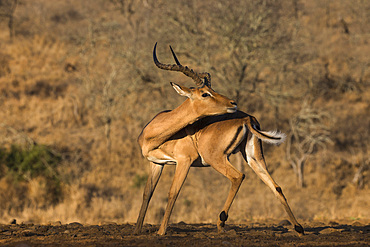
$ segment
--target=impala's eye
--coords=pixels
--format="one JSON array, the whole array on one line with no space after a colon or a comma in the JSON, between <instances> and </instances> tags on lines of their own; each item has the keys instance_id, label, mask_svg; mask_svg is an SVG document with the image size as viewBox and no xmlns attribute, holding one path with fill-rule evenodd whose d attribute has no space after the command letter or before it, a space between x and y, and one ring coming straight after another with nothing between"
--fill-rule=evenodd
<instances>
[{"instance_id":1,"label":"impala's eye","mask_svg":"<svg viewBox=\"0 0 370 247\"><path fill-rule=\"evenodd\" d=\"M202 97L207 97L212 96L208 93L204 93L203 92Z\"/></svg>"}]
</instances>

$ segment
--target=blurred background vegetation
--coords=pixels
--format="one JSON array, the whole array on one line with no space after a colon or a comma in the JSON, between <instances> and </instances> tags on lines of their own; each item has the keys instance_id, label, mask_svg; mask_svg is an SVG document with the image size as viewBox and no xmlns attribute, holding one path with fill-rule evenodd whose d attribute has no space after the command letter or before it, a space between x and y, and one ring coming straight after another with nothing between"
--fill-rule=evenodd
<instances>
[{"instance_id":1,"label":"blurred background vegetation","mask_svg":"<svg viewBox=\"0 0 370 247\"><path fill-rule=\"evenodd\" d=\"M297 217L304 220L319 219L369 219L370 195L370 154L370 82L369 60L370 48L370 2L365 0L342 1L265 0L172 1L142 0L50 1L0 0L0 219L7 224L13 217L23 221L46 223L51 221L95 223L112 221L120 223L136 221L148 172L148 162L142 158L136 139L144 125L159 111L176 107L183 101L169 85L169 81L179 82L187 86L193 86L191 81L183 75L157 69L152 60L152 48L157 41L159 60L165 63L173 63L168 45L172 45L182 63L196 70L210 72L215 90L237 101L238 108L258 118L263 129L279 129L288 134L288 140L280 147L264 146L266 159L272 175L283 189ZM227 179L211 169L192 168L170 219L174 222L215 222L229 190ZM234 223L268 218L282 219L286 217L280 204L269 190L237 156L232 160L236 167L246 173L246 178L231 210L229 220ZM158 223L163 214L174 169L171 165L165 169L148 211L147 222Z\"/></svg>"}]
</instances>

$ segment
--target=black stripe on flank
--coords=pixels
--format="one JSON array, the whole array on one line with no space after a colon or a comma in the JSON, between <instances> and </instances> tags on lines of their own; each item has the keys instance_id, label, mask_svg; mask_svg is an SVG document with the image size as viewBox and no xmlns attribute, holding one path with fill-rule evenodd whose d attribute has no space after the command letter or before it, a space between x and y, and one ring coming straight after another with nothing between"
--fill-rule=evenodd
<instances>
[{"instance_id":1,"label":"black stripe on flank","mask_svg":"<svg viewBox=\"0 0 370 247\"><path fill-rule=\"evenodd\" d=\"M243 126L239 126L241 127L238 127L237 131L232 140L227 147L225 151L225 153L229 153L228 151L234 144L241 131L243 130Z\"/></svg>"}]
</instances>

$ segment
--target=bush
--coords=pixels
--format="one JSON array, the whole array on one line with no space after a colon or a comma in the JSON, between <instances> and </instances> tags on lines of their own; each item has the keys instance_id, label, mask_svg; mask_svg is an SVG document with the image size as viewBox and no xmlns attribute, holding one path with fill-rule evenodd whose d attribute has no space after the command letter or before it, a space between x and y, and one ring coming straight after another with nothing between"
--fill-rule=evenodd
<instances>
[{"instance_id":1,"label":"bush","mask_svg":"<svg viewBox=\"0 0 370 247\"><path fill-rule=\"evenodd\" d=\"M35 203L39 204L41 203L45 205L37 205L38 206L47 206L44 204L55 204L60 201L62 195L61 180L56 169L61 161L61 157L49 148L43 145L34 145L29 148L24 148L14 145L9 149L0 149L0 179L5 178L9 186L17 187L21 184L30 187L32 183L36 181L43 184L40 188L46 191L38 191L41 196L46 198L41 198Z\"/></svg>"}]
</instances>

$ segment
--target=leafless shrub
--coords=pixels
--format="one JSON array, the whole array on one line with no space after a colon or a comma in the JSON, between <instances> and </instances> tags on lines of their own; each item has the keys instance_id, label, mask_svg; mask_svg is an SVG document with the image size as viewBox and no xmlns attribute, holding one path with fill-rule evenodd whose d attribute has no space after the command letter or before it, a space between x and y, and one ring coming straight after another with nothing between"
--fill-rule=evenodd
<instances>
[{"instance_id":1,"label":"leafless shrub","mask_svg":"<svg viewBox=\"0 0 370 247\"><path fill-rule=\"evenodd\" d=\"M16 0L1 0L0 3L0 17L6 18L10 19L8 20L9 34L11 40L12 40L14 36L14 23L13 25L14 19L14 12L16 8L18 1Z\"/></svg>"},{"instance_id":2,"label":"leafless shrub","mask_svg":"<svg viewBox=\"0 0 370 247\"><path fill-rule=\"evenodd\" d=\"M0 126L0 132L2 137L0 142L0 146L9 148L12 145L20 145L18 146L29 148L36 144L35 140L34 140L25 133L22 131L16 129L8 125L1 121Z\"/></svg>"},{"instance_id":3,"label":"leafless shrub","mask_svg":"<svg viewBox=\"0 0 370 247\"><path fill-rule=\"evenodd\" d=\"M351 163L355 165L357 167L357 171L355 173L353 177L352 182L358 189L363 189L366 183L367 184L368 183L370 176L370 148L369 150L370 144L370 139L365 139L367 140L364 140L362 144L361 143L362 150L358 151L357 156L354 152L350 155L353 157ZM366 132L362 134L366 134Z\"/></svg>"},{"instance_id":4,"label":"leafless shrub","mask_svg":"<svg viewBox=\"0 0 370 247\"><path fill-rule=\"evenodd\" d=\"M291 130L287 138L286 152L287 158L297 177L298 186L305 187L304 178L304 165L309 157L320 149L325 149L328 143L332 143L330 136L330 129L327 125L327 121L330 120L330 115L326 112L322 110L313 108L306 100L302 106L301 110L294 116L290 119L289 124Z\"/></svg>"}]
</instances>

